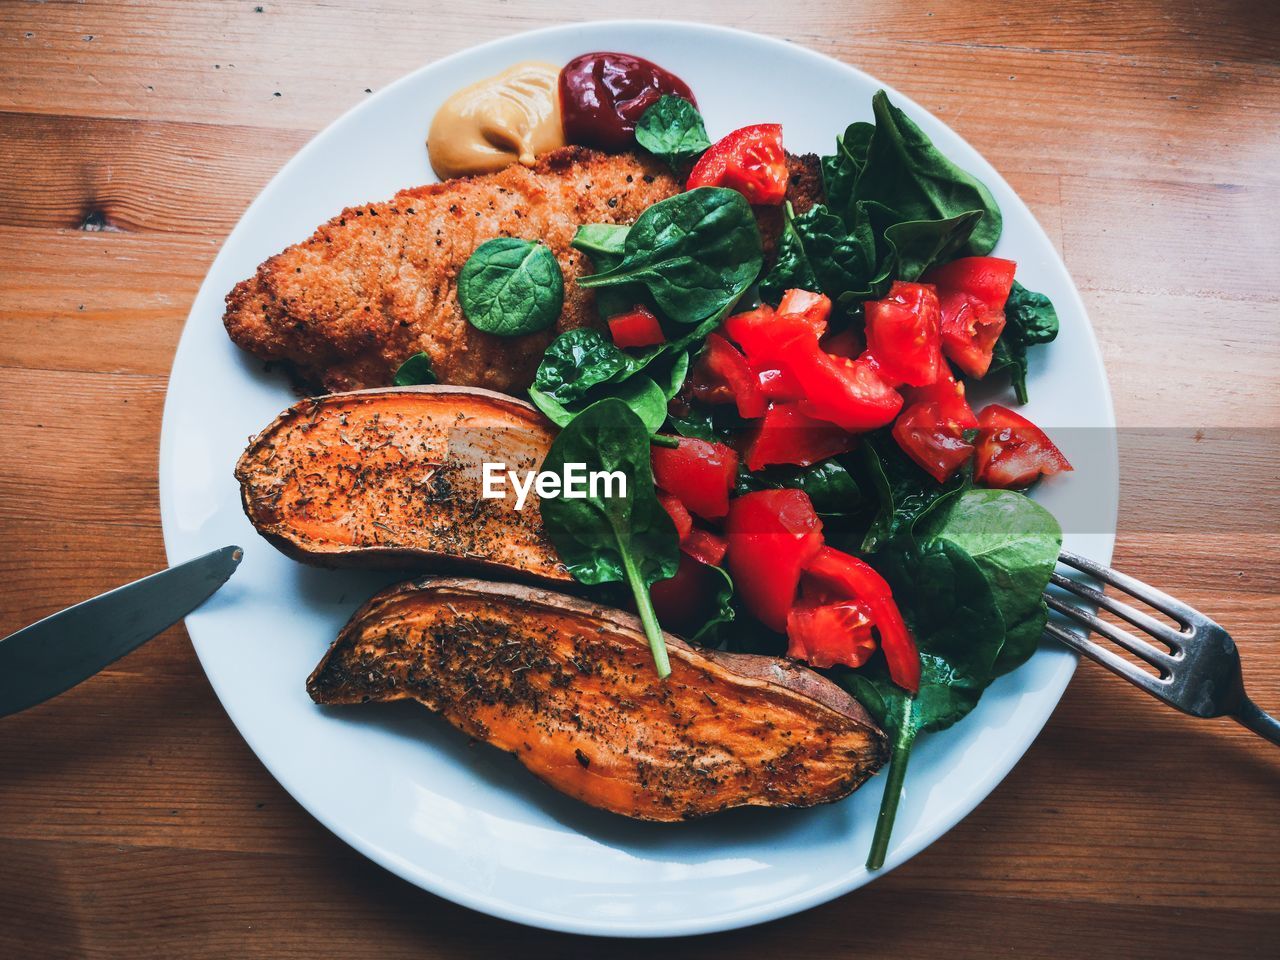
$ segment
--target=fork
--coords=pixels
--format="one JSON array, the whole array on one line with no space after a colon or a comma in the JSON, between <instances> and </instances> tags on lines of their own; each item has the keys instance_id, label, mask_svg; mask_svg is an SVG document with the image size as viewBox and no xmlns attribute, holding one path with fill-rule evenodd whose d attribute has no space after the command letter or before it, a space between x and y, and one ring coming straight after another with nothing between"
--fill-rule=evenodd
<instances>
[{"instance_id":1,"label":"fork","mask_svg":"<svg viewBox=\"0 0 1280 960\"><path fill-rule=\"evenodd\" d=\"M1162 701L1189 715L1204 718L1228 716L1273 743L1280 744L1280 722L1257 707L1245 694L1239 653L1233 639L1220 625L1197 610L1136 579L1064 550L1059 561L1169 616L1181 626L1179 630L1091 586L1054 571L1052 584L1118 616L1161 644L1153 643L1046 592L1045 601L1052 609L1136 655L1159 671L1158 677L1102 645L1050 621L1045 630L1050 636L1088 657Z\"/></svg>"}]
</instances>

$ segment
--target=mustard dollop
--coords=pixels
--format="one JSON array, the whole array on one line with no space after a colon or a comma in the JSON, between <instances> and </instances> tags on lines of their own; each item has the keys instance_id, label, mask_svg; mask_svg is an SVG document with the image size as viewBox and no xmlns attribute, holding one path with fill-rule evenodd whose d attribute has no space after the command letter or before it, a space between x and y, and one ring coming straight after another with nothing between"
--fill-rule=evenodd
<instances>
[{"instance_id":1,"label":"mustard dollop","mask_svg":"<svg viewBox=\"0 0 1280 960\"><path fill-rule=\"evenodd\" d=\"M557 89L560 68L545 62L530 61L519 63L498 74L456 92L442 105L433 118L428 135L427 146L431 167L441 179L465 175L494 172L517 162L531 167L537 155L565 145Z\"/></svg>"}]
</instances>

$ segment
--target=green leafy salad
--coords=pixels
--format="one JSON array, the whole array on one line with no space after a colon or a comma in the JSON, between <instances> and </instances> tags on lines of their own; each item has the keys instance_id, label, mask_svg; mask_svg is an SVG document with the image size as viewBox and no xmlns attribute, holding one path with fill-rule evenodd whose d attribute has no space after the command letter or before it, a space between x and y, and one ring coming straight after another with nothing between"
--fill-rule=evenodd
<instances>
[{"instance_id":1,"label":"green leafy salad","mask_svg":"<svg viewBox=\"0 0 1280 960\"><path fill-rule=\"evenodd\" d=\"M965 383L993 378L1026 403L1030 347L1054 340L1059 322L1050 299L1017 283L1014 261L990 255L1001 235L1002 213L987 186L943 155L916 124L881 92L872 99L872 121L851 123L821 159L787 155L778 123L744 127L713 143L694 104L668 94L649 107L635 128L636 146L670 165L687 189L648 207L632 225L581 224L573 243L595 269L574 282L594 293L601 324L560 334L547 348L528 395L560 429L543 469L581 463L590 471L622 471L629 479L625 497L549 498L540 504L547 533L574 578L637 610L653 650L657 684L671 672L662 629L716 649L787 656L806 663L850 691L885 729L893 746L869 867L882 866L913 744L922 733L944 729L969 714L991 682L1033 656L1048 615L1042 596L1062 544L1059 524L1025 492L1041 479L1072 468L1044 432L1007 405L970 408ZM502 237L481 246L459 276L459 298L467 320L485 332L514 336L552 327L564 301L564 278L546 246ZM424 357L407 361L396 382L427 382L431 370ZM821 191L794 188L804 172Z\"/></svg>"}]
</instances>

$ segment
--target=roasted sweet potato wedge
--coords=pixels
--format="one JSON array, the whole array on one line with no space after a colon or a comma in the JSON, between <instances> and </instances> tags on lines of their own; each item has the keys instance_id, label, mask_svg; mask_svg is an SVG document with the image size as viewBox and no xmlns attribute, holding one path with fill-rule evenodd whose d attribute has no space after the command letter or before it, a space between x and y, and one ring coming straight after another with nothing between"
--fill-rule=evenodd
<instances>
[{"instance_id":1,"label":"roasted sweet potato wedge","mask_svg":"<svg viewBox=\"0 0 1280 960\"><path fill-rule=\"evenodd\" d=\"M308 692L318 704L340 704L415 699L441 714L464 733L515 754L528 769L550 785L593 806L643 820L677 821L740 806L809 806L846 797L887 760L886 738L859 704L842 689L809 669L779 658L701 650L667 635L673 674L663 682L655 676L648 645L638 619L627 613L538 588L465 579L429 578L392 587L378 594L353 616L308 681Z\"/></svg>"},{"instance_id":2,"label":"roasted sweet potato wedge","mask_svg":"<svg viewBox=\"0 0 1280 960\"><path fill-rule=\"evenodd\" d=\"M420 386L359 391L304 400L285 411L252 441L236 466L245 512L261 534L294 559L323 566L402 567L483 571L518 579L560 582L572 580L545 537L535 495L517 511L514 497L482 499L482 463L503 461L511 471L537 469L553 439L553 428L531 405L485 389L444 386Z\"/></svg>"}]
</instances>

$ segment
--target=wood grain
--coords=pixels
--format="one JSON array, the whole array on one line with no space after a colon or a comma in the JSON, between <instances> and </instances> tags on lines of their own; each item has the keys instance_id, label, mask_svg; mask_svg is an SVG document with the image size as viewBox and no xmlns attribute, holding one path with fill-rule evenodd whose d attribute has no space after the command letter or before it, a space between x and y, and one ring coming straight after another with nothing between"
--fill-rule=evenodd
<instances>
[{"instance_id":1,"label":"wood grain","mask_svg":"<svg viewBox=\"0 0 1280 960\"><path fill-rule=\"evenodd\" d=\"M518 928L428 896L368 863L308 818L259 765L225 717L178 627L63 697L0 723L0 957L557 957L583 955L702 957L1255 957L1273 954L1280 937L1280 764L1276 752L1229 722L1196 722L1165 710L1086 663L1034 747L987 802L927 851L869 888L807 913L754 930L661 944L604 944ZM640 15L718 21L800 42L874 73L936 112L985 153L1028 202L1067 261L1097 329L1121 424L1122 502L1116 564L1220 616L1239 641L1258 702L1280 710L1280 388L1280 311L1274 271L1280 259L1280 16L1272 2L1164 0L967 5L918 2L702 4L655 0ZM18 3L0 2L0 388L0 633L163 565L155 471L165 381L187 309L222 240L250 200L299 145L342 112L411 69L478 42L558 21L631 13L603 3L301 2Z\"/></svg>"}]
</instances>

